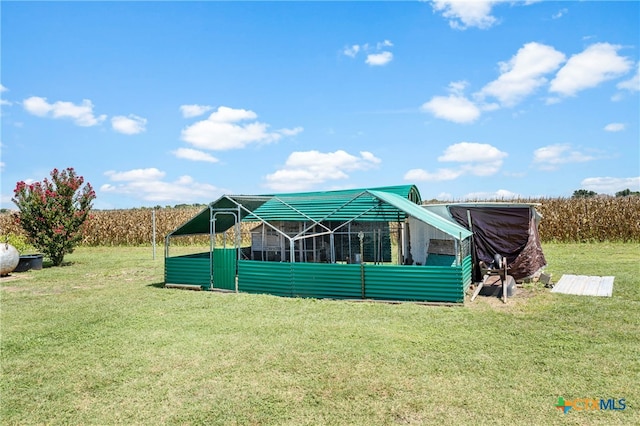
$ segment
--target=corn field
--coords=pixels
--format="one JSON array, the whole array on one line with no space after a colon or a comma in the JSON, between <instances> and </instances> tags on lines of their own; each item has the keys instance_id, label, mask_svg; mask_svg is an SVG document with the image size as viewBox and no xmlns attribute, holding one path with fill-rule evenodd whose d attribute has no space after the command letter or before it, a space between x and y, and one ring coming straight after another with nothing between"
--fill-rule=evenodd
<instances>
[{"instance_id":1,"label":"corn field","mask_svg":"<svg viewBox=\"0 0 640 426\"><path fill-rule=\"evenodd\" d=\"M598 242L609 241L640 242L640 196L630 196L626 197L604 197L532 200L541 204L537 209L543 217L538 230L542 241L570 242Z\"/></svg>"},{"instance_id":2,"label":"corn field","mask_svg":"<svg viewBox=\"0 0 640 426\"><path fill-rule=\"evenodd\" d=\"M613 241L640 242L640 197L635 196L624 197L565 198L516 200L513 202L540 203L537 209L543 216L539 229L542 242L592 242ZM81 245L94 246L131 246L152 244L153 228L152 224L153 210L146 208L121 210L94 210L85 224ZM197 207L161 208L155 210L156 232L156 243L162 245L166 235L197 214L202 209ZM1 213L0 218L0 235L24 235L23 231L15 222L11 213ZM209 240L208 236L190 236L172 239L171 245L208 244ZM241 234L246 237L250 228L256 224L243 224ZM228 242L233 240L233 232L229 231L226 237ZM217 245L222 242L222 236L217 236Z\"/></svg>"}]
</instances>

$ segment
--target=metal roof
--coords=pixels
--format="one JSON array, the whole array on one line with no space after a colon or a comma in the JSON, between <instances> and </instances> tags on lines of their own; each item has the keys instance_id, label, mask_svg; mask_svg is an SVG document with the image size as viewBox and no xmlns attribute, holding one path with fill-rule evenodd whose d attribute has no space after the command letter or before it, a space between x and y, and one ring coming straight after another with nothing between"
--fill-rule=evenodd
<instances>
[{"instance_id":1,"label":"metal roof","mask_svg":"<svg viewBox=\"0 0 640 426\"><path fill-rule=\"evenodd\" d=\"M186 235L207 234L210 232L210 223L211 215L210 210L214 213L220 213L216 217L215 228L214 233L224 232L235 224L235 218L228 213L235 213L241 220L252 212L271 198L268 196L231 196L225 195L210 204L191 219L172 231L169 235L174 236Z\"/></svg>"},{"instance_id":2,"label":"metal roof","mask_svg":"<svg viewBox=\"0 0 640 426\"><path fill-rule=\"evenodd\" d=\"M250 196L240 196L226 195L215 201L191 219L172 232L170 236L200 234L210 233L210 211L215 215L215 233L223 232L235 224L234 214L242 221L308 221L312 222L357 220L362 221L391 221L404 220L407 214L427 223L456 238L466 238L472 234L464 228L420 207L420 193L415 185L402 185L368 189L359 189Z\"/></svg>"},{"instance_id":3,"label":"metal roof","mask_svg":"<svg viewBox=\"0 0 640 426\"><path fill-rule=\"evenodd\" d=\"M406 199L395 194L376 191L368 191L373 195L379 199L384 201L392 205L398 209L415 218L436 228L457 239L465 239L473 235L469 230L430 211L423 208L419 205L413 203Z\"/></svg>"},{"instance_id":4,"label":"metal roof","mask_svg":"<svg viewBox=\"0 0 640 426\"><path fill-rule=\"evenodd\" d=\"M258 220L269 221L312 221L316 222L329 221L346 221L355 219L361 221L397 221L399 217L396 209L381 202L367 190L345 192L331 192L311 194L290 194L276 195L254 211L252 215L247 216L246 221Z\"/></svg>"},{"instance_id":5,"label":"metal roof","mask_svg":"<svg viewBox=\"0 0 640 426\"><path fill-rule=\"evenodd\" d=\"M290 193L271 195L272 196L301 198L314 197L340 197L344 196L349 197L353 197L367 190L374 190L397 194L417 204L421 204L422 200L418 188L414 185L397 185L395 186L390 186L370 188L350 189L326 191L308 192Z\"/></svg>"}]
</instances>

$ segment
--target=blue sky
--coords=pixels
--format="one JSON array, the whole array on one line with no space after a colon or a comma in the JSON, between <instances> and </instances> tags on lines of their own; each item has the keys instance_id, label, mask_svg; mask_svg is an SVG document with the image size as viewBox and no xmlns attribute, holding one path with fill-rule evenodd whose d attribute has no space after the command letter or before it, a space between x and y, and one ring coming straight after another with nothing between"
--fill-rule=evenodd
<instances>
[{"instance_id":1,"label":"blue sky","mask_svg":"<svg viewBox=\"0 0 640 426\"><path fill-rule=\"evenodd\" d=\"M625 189L640 190L639 94L640 2L476 1L470 2L444 1L406 2L1 2L1 207L12 208L11 195L17 181L41 181L54 168L74 167L97 191L94 207L102 209L209 202L224 194L252 194L416 184L424 199L452 200L527 197L567 197L580 188L610 194Z\"/></svg>"}]
</instances>

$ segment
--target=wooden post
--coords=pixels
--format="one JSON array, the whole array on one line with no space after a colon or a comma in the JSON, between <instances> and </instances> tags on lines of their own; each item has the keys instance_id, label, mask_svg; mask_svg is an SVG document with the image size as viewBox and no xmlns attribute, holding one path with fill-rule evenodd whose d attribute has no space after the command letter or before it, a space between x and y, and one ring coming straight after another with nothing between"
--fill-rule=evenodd
<instances>
[{"instance_id":1,"label":"wooden post","mask_svg":"<svg viewBox=\"0 0 640 426\"><path fill-rule=\"evenodd\" d=\"M360 231L358 234L358 237L360 241L360 252L361 258L360 258L361 280L361 295L362 299L365 299L366 295L365 284L364 261L363 242L364 236L364 232Z\"/></svg>"},{"instance_id":2,"label":"wooden post","mask_svg":"<svg viewBox=\"0 0 640 426\"><path fill-rule=\"evenodd\" d=\"M154 207L152 210L152 239L153 253L152 257L154 261L156 258L156 212Z\"/></svg>"}]
</instances>

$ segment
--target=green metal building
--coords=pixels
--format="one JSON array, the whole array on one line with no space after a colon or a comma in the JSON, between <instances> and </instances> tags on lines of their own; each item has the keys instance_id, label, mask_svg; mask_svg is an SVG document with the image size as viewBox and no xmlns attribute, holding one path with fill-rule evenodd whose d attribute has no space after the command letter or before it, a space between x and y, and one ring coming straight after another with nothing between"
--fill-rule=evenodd
<instances>
[{"instance_id":1,"label":"green metal building","mask_svg":"<svg viewBox=\"0 0 640 426\"><path fill-rule=\"evenodd\" d=\"M471 281L472 267L470 244L472 233L456 223L422 208L419 190L413 184L379 188L264 195L224 195L165 237L165 284L175 286L193 286L208 290L216 289L294 297L302 297L462 303ZM201 253L171 256L171 241L180 236L209 235L209 250Z\"/></svg>"}]
</instances>

